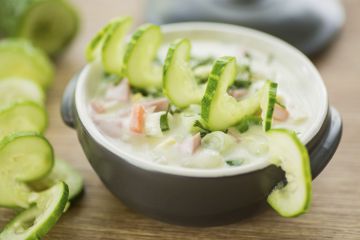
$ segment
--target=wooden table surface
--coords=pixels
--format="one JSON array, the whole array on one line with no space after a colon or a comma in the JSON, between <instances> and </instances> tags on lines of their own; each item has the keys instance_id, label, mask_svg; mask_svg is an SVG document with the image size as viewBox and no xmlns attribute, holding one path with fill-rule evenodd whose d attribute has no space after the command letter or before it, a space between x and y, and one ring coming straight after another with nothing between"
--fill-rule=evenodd
<instances>
[{"instance_id":1,"label":"wooden table surface","mask_svg":"<svg viewBox=\"0 0 360 240\"><path fill-rule=\"evenodd\" d=\"M67 82L85 63L83 55L84 47L96 30L106 22L111 17L125 14L134 16L137 24L143 22L143 12L142 3L138 1L108 0L104 1L86 0L73 0L78 7L82 16L82 27L78 37L70 48L57 62L57 75L55 83L49 92L48 107L50 119L50 125L47 134L55 149L57 154L70 162L81 172L85 179L86 191L83 197L73 205L46 237L46 239L80 239L84 240L95 239L318 239L360 239L360 85L360 0L348 0L344 1L347 13L347 21L341 35L328 51L313 60L324 78L329 93L330 103L341 112L344 122L344 132L341 144L336 154L330 163L320 176L313 183L313 200L310 212L295 219L288 219L282 218L269 209L264 213L234 224L219 227L203 228L193 228L170 225L150 219L127 208L106 189L94 172L87 161L77 140L75 132L64 125L60 119L59 109L62 93ZM14 215L8 210L0 210L0 225L1 227Z\"/></svg>"}]
</instances>

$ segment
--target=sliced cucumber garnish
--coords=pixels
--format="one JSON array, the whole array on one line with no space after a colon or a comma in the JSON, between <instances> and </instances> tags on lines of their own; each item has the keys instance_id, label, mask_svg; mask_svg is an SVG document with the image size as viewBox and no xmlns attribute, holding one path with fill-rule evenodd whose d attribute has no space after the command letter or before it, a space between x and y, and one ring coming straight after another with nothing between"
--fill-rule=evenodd
<instances>
[{"instance_id":1,"label":"sliced cucumber garnish","mask_svg":"<svg viewBox=\"0 0 360 240\"><path fill-rule=\"evenodd\" d=\"M31 191L25 183L26 182L33 181L42 178L49 173L53 166L53 149L47 140L43 137L34 133L23 133L19 132L5 137L0 143L0 206L9 207L16 207L27 208L29 205L29 198L31 194Z\"/></svg>"},{"instance_id":2,"label":"sliced cucumber garnish","mask_svg":"<svg viewBox=\"0 0 360 240\"><path fill-rule=\"evenodd\" d=\"M84 184L81 176L73 167L63 160L58 158L55 158L54 166L50 173L46 177L34 182L31 182L29 185L31 188L37 191L42 191L51 187L59 182L64 182L68 185L69 189L69 200L71 200L78 196L82 192Z\"/></svg>"},{"instance_id":3,"label":"sliced cucumber garnish","mask_svg":"<svg viewBox=\"0 0 360 240\"><path fill-rule=\"evenodd\" d=\"M37 83L44 88L48 87L53 80L54 72L53 67L46 55L41 51L33 47L28 41L22 40L9 39L0 41L0 80L5 78L14 77L23 78L31 80Z\"/></svg>"},{"instance_id":4,"label":"sliced cucumber garnish","mask_svg":"<svg viewBox=\"0 0 360 240\"><path fill-rule=\"evenodd\" d=\"M41 133L45 131L47 124L47 115L45 109L41 106L34 102L28 101L23 102L17 102L7 106L3 107L0 111L0 139L5 136L12 133L20 131L29 131Z\"/></svg>"},{"instance_id":5,"label":"sliced cucumber garnish","mask_svg":"<svg viewBox=\"0 0 360 240\"><path fill-rule=\"evenodd\" d=\"M124 71L125 75L128 79L130 84L134 87L151 89L152 88L160 88L162 84L162 67L155 62L156 55L162 41L162 34L159 26L154 25L150 24L146 24L138 28L132 36L127 48L124 58Z\"/></svg>"},{"instance_id":6,"label":"sliced cucumber garnish","mask_svg":"<svg viewBox=\"0 0 360 240\"><path fill-rule=\"evenodd\" d=\"M276 101L277 83L269 81L267 81L263 94L261 101L261 108L262 112L261 117L262 115L262 121L263 129L266 131L270 130L272 125L272 118Z\"/></svg>"},{"instance_id":7,"label":"sliced cucumber garnish","mask_svg":"<svg viewBox=\"0 0 360 240\"><path fill-rule=\"evenodd\" d=\"M92 41L88 45L86 54L88 61L93 61L96 57L100 57L105 71L109 73L120 75L122 74L123 66L123 58L125 53L126 45L124 39L132 23L132 17L122 17L113 20L108 23L103 29L99 31Z\"/></svg>"},{"instance_id":8,"label":"sliced cucumber garnish","mask_svg":"<svg viewBox=\"0 0 360 240\"><path fill-rule=\"evenodd\" d=\"M41 193L32 193L31 200L30 200L34 205L18 214L14 219L7 224L0 234L0 239L23 240L33 240L42 238L56 223L63 213L67 203L68 197L68 188L66 184L62 182L59 182L51 188Z\"/></svg>"},{"instance_id":9,"label":"sliced cucumber garnish","mask_svg":"<svg viewBox=\"0 0 360 240\"><path fill-rule=\"evenodd\" d=\"M169 99L173 104L180 108L188 107L191 104L198 104L200 103L205 91L206 84L198 84L196 80L192 69L190 65L190 58L191 44L188 39L180 39L171 44L170 48L168 50L167 55L164 66L163 75L163 89L164 93Z\"/></svg>"},{"instance_id":10,"label":"sliced cucumber garnish","mask_svg":"<svg viewBox=\"0 0 360 240\"><path fill-rule=\"evenodd\" d=\"M258 111L260 107L260 97L265 87L248 97L240 101L238 101L227 93L228 86L232 84L237 74L237 69L235 57L221 57L215 61L211 72L209 78L205 94L202 100L201 107L202 107L201 116L209 129L213 131L218 130L224 130L240 121L247 116L252 115Z\"/></svg>"},{"instance_id":11,"label":"sliced cucumber garnish","mask_svg":"<svg viewBox=\"0 0 360 240\"><path fill-rule=\"evenodd\" d=\"M310 205L312 193L311 190L311 174L310 163L308 153L304 145L300 141L294 132L283 129L275 129L267 131L267 135L269 140L270 158L271 163L282 168L285 172L286 178L286 186L282 183L275 187L275 188L268 197L267 201L272 207L276 211L282 216L287 217L294 217L306 212Z\"/></svg>"},{"instance_id":12,"label":"sliced cucumber garnish","mask_svg":"<svg viewBox=\"0 0 360 240\"><path fill-rule=\"evenodd\" d=\"M0 81L0 107L6 105L19 101L32 101L38 103L39 105L43 105L45 101L45 94L42 88L37 84L32 81L27 79L17 78L8 78Z\"/></svg>"}]
</instances>

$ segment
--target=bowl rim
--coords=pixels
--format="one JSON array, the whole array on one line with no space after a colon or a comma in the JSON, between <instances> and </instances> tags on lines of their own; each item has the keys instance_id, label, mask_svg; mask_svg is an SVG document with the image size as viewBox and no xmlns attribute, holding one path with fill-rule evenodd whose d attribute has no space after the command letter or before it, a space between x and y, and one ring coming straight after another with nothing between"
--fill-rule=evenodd
<instances>
[{"instance_id":1,"label":"bowl rim","mask_svg":"<svg viewBox=\"0 0 360 240\"><path fill-rule=\"evenodd\" d=\"M81 123L95 141L109 151L128 163L145 170L180 176L195 177L210 178L239 175L248 173L263 169L272 164L267 161L262 161L250 163L242 166L231 168L207 169L201 169L183 168L178 166L164 165L142 159L133 156L129 152L124 151L111 141L97 129L90 117L87 106L83 100L85 98L83 89L84 89L88 74L93 65L88 63L79 74L75 89L75 110ZM232 33L237 32L264 40L268 42L278 49L286 52L301 61L310 71L314 81L319 81L321 88L319 91L325 96L321 116L318 120L319 124L312 124L313 128L309 138L304 140L304 144L308 143L316 136L324 122L328 111L328 97L325 85L318 71L309 59L297 49L284 41L266 33L245 27L228 24L205 22L187 22L183 23L176 23L161 25L163 34L181 31L194 31L198 30L205 31L214 31Z\"/></svg>"}]
</instances>

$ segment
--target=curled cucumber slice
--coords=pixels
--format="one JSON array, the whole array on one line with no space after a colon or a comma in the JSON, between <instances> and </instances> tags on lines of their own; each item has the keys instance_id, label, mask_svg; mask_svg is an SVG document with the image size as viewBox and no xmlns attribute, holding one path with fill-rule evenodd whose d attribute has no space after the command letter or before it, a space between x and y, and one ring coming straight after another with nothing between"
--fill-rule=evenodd
<instances>
[{"instance_id":1,"label":"curled cucumber slice","mask_svg":"<svg viewBox=\"0 0 360 240\"><path fill-rule=\"evenodd\" d=\"M21 78L8 78L0 81L0 106L8 105L15 102L20 101L30 101L35 102L40 105L44 104L46 96L42 88L37 84L30 80Z\"/></svg>"},{"instance_id":2,"label":"curled cucumber slice","mask_svg":"<svg viewBox=\"0 0 360 240\"><path fill-rule=\"evenodd\" d=\"M205 91L206 84L198 84L196 80L192 69L190 65L190 58L191 44L188 39L179 39L171 44L168 50L167 55L164 66L163 73L163 90L166 95L175 106L182 108L189 106L191 104L198 104L200 103Z\"/></svg>"},{"instance_id":3,"label":"curled cucumber slice","mask_svg":"<svg viewBox=\"0 0 360 240\"><path fill-rule=\"evenodd\" d=\"M29 101L23 102L17 102L7 106L3 107L0 111L0 139L9 134L20 131L28 131L41 133L45 131L47 124L47 115L45 109L37 103Z\"/></svg>"},{"instance_id":4,"label":"curled cucumber slice","mask_svg":"<svg viewBox=\"0 0 360 240\"><path fill-rule=\"evenodd\" d=\"M244 117L255 114L260 108L260 96L262 95L263 89L260 90L248 97L240 101L238 101L227 93L228 86L232 84L237 74L237 70L236 59L233 57L221 57L215 61L211 72L209 76L208 82L205 93L201 103L201 116L209 129L213 131L220 130L224 130L231 126L232 126L241 121Z\"/></svg>"},{"instance_id":5,"label":"curled cucumber slice","mask_svg":"<svg viewBox=\"0 0 360 240\"><path fill-rule=\"evenodd\" d=\"M283 129L274 129L267 132L267 136L269 140L270 159L271 163L277 166L280 166L283 171L285 171L286 179L286 186L282 183L275 187L267 199L267 201L274 210L278 212L281 216L288 217L294 217L304 213L309 209L312 195L311 188L311 179L312 181L309 156L305 146L300 141L294 132Z\"/></svg>"},{"instance_id":6,"label":"curled cucumber slice","mask_svg":"<svg viewBox=\"0 0 360 240\"><path fill-rule=\"evenodd\" d=\"M112 74L122 75L123 65L123 58L125 53L126 45L124 39L131 26L132 22L133 22L131 17L123 17L112 20L108 24L102 29L101 29L89 44L86 51L87 60L92 62L95 58L100 57L105 71Z\"/></svg>"},{"instance_id":7,"label":"curled cucumber slice","mask_svg":"<svg viewBox=\"0 0 360 240\"><path fill-rule=\"evenodd\" d=\"M0 41L0 81L7 78L12 77L23 78L31 80L40 85L44 89L48 87L51 83L53 81L54 71L53 67L50 61L44 53L25 40L8 39Z\"/></svg>"},{"instance_id":8,"label":"curled cucumber slice","mask_svg":"<svg viewBox=\"0 0 360 240\"><path fill-rule=\"evenodd\" d=\"M82 191L84 186L83 179L81 176L73 167L63 160L58 158L55 158L54 166L50 173L46 177L31 183L29 185L31 188L37 191L41 191L47 189L51 187L59 182L65 182L69 188L69 200L72 200L78 196Z\"/></svg>"},{"instance_id":9,"label":"curled cucumber slice","mask_svg":"<svg viewBox=\"0 0 360 240\"><path fill-rule=\"evenodd\" d=\"M34 181L42 178L50 172L53 166L53 150L49 142L42 136L35 133L19 132L5 137L0 143L0 206L7 207L14 207L28 208L30 203L29 200L31 194L31 190L26 184L26 182Z\"/></svg>"},{"instance_id":10,"label":"curled cucumber slice","mask_svg":"<svg viewBox=\"0 0 360 240\"><path fill-rule=\"evenodd\" d=\"M68 188L66 184L62 182L59 182L51 188L43 192L37 193L33 193L31 197L31 201L34 205L27 209L21 212L12 220L7 224L0 234L0 239L3 240L7 239L16 240L33 240L42 238L56 223L63 213L67 203L68 197Z\"/></svg>"},{"instance_id":11,"label":"curled cucumber slice","mask_svg":"<svg viewBox=\"0 0 360 240\"><path fill-rule=\"evenodd\" d=\"M162 41L162 34L159 26L151 24L145 24L137 29L135 33L132 36L127 48L124 58L124 75L128 78L130 85L137 88L150 89L157 88L161 88L162 84L162 66L158 65L155 60L157 53Z\"/></svg>"}]
</instances>

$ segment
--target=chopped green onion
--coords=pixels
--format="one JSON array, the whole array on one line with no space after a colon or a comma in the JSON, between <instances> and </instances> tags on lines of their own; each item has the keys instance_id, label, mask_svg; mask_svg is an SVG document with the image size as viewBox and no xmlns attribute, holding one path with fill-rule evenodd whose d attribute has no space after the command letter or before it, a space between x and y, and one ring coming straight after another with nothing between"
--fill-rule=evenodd
<instances>
[{"instance_id":1,"label":"chopped green onion","mask_svg":"<svg viewBox=\"0 0 360 240\"><path fill-rule=\"evenodd\" d=\"M168 112L165 113L160 116L160 127L162 132L168 131L170 128L169 129L168 118Z\"/></svg>"},{"instance_id":2,"label":"chopped green onion","mask_svg":"<svg viewBox=\"0 0 360 240\"><path fill-rule=\"evenodd\" d=\"M240 159L236 160L227 160L225 161L227 165L228 164L230 166L239 166L243 164L244 163L244 159Z\"/></svg>"},{"instance_id":3,"label":"chopped green onion","mask_svg":"<svg viewBox=\"0 0 360 240\"><path fill-rule=\"evenodd\" d=\"M250 115L241 120L235 127L240 133L242 133L246 132L249 128L250 126L255 125L260 125L262 124L262 120L261 117L257 116Z\"/></svg>"}]
</instances>

